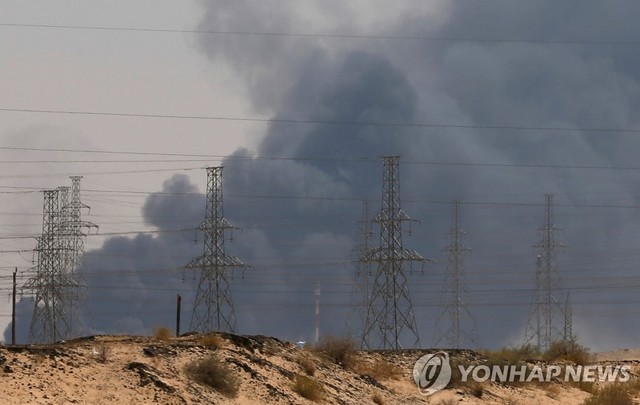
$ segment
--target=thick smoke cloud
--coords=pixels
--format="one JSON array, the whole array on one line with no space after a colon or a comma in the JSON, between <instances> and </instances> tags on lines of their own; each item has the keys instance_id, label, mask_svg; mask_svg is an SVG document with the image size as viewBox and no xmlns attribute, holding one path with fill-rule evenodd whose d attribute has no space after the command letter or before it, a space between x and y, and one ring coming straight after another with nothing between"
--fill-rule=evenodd
<instances>
[{"instance_id":1,"label":"thick smoke cloud","mask_svg":"<svg viewBox=\"0 0 640 405\"><path fill-rule=\"evenodd\" d=\"M374 125L272 123L255 149L255 156L313 157L338 160L248 161L229 160L227 183L232 193L277 195L335 197L337 201L283 199L233 202L238 218L273 219L283 212L301 222L320 217L325 219L313 228L263 230L284 264L310 245L279 246L280 239L305 241L305 237L321 231L356 242L354 224L337 224L329 219L359 218L359 204L347 200L379 197L381 171L379 165L352 162L353 158L400 154L404 161L483 163L506 165L502 167L403 164L402 169L402 193L406 200L485 202L463 205L463 225L474 253L467 258L468 277L482 344L520 343L528 311L536 254L532 245L540 240L536 230L543 225L544 193L554 193L559 237L566 246L557 256L565 285L573 289L575 332L595 348L631 344L620 331L628 328L630 316L619 302L632 298L633 291L613 288L616 278L630 277L630 254L637 244L636 223L628 210L603 207L578 208L582 205L638 205L638 172L621 170L509 167L514 165L633 166L640 144L632 132L535 130L539 128L637 128L639 71L636 47L622 44L637 37L637 3L627 1L613 7L597 2L492 2L482 4L425 2L404 5L392 24L380 14L362 19L337 4L328 28L322 13L313 18L314 1L294 7L272 2L267 18L242 2L206 2L201 28L253 32L334 32L379 35L382 30L389 35L479 39L488 41L467 41L330 39L323 37L201 37L200 47L213 61L231 64L245 80L257 111L272 110L275 118L328 122L434 123L455 125L451 127L393 127ZM428 266L426 277L413 280L423 341L430 339L446 261L440 250L445 244L451 214L448 205L406 202L406 211L424 221L414 229L409 244L439 261ZM333 267L311 271L306 280L329 274L344 278L350 269ZM324 325L333 332L345 330L338 315ZM619 252L621 264L611 264L613 252ZM626 317L601 315L622 312ZM327 258L342 257L334 251ZM237 155L252 156L242 149ZM351 20L368 23L348 25ZM293 273L283 271L282 279ZM640 333L627 330L626 336Z\"/></svg>"},{"instance_id":2,"label":"thick smoke cloud","mask_svg":"<svg viewBox=\"0 0 640 405\"><path fill-rule=\"evenodd\" d=\"M521 343L532 296L538 230L544 223L544 193L555 194L558 239L567 247L558 250L558 266L574 305L574 330L584 344L600 349L633 345L640 332L638 318L629 308L637 303L634 274L637 266L637 208L615 208L640 206L640 180L637 170L597 169L593 167L635 167L640 141L634 132L591 129L640 128L635 112L640 106L640 60L635 42L639 29L634 19L640 11L638 2L620 1L614 6L597 1L552 2L490 1L483 3L419 1L394 5L368 1L239 2L205 1L200 29L212 31L291 33L345 33L410 37L414 39L334 38L318 36L199 35L197 48L215 63L230 66L245 84L256 112L274 118L258 143L239 150L224 163L225 215L238 228L226 247L252 267L235 273L232 285L240 333L258 333L305 341L313 336L315 282L322 286L322 333L358 333L359 326L351 295L362 199L370 199L372 215L379 205L382 171L380 155L401 155L401 192L406 213L422 221L412 226L406 245L435 260L409 278L423 346L431 344L442 295L451 199L463 200L461 221L472 253L466 256L468 286L480 337L479 347ZM176 290L179 285L189 302L195 281L187 277L183 285L180 271L154 271L179 266L202 252L189 232L164 233L112 239L86 257L93 325L97 331L145 333L153 326L171 324ZM202 219L204 202L185 178L174 177L164 186L171 194L150 195L142 212L147 223L163 230L196 227Z\"/></svg>"},{"instance_id":3,"label":"thick smoke cloud","mask_svg":"<svg viewBox=\"0 0 640 405\"><path fill-rule=\"evenodd\" d=\"M147 225L154 226L159 232L155 234L140 234L133 237L120 236L107 239L101 249L91 251L86 254L84 270L80 275L86 282L88 295L85 306L90 310L83 312L85 325L93 328L96 333L124 333L147 334L155 327L168 326L172 328L175 323L175 313L176 293L183 295L185 302L192 302L191 293L193 286L192 277L181 270L191 258L200 254L202 248L194 243L194 231L180 231L184 229L195 229L202 220L204 208L204 198L185 175L175 175L164 183L162 191L148 196L141 212Z\"/></svg>"}]
</instances>

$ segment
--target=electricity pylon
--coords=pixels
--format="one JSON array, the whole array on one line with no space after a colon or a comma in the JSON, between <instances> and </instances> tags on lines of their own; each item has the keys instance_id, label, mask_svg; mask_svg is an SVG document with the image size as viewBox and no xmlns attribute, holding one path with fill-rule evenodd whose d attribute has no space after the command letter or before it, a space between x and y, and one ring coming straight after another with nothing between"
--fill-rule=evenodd
<instances>
[{"instance_id":1,"label":"electricity pylon","mask_svg":"<svg viewBox=\"0 0 640 405\"><path fill-rule=\"evenodd\" d=\"M82 176L70 176L72 183L69 204L65 206L67 222L66 229L68 230L67 234L68 240L68 269L72 274L76 274L83 264L84 248L84 239L92 227L98 229L98 225L91 222L82 220L82 210L90 211L90 207L81 201L81 183Z\"/></svg>"},{"instance_id":2,"label":"electricity pylon","mask_svg":"<svg viewBox=\"0 0 640 405\"><path fill-rule=\"evenodd\" d=\"M93 227L98 230L98 225L82 219L82 210L90 211L90 207L81 201L81 183L82 176L70 176L71 181L70 196L64 196L61 200L61 207L62 215L61 232L63 240L63 260L61 264L67 273L76 283L77 287L70 291L69 310L69 320L72 332L76 327L74 324L79 317L79 303L85 298L86 292L86 284L81 271L80 271L83 266L84 250L84 239Z\"/></svg>"},{"instance_id":3,"label":"electricity pylon","mask_svg":"<svg viewBox=\"0 0 640 405\"><path fill-rule=\"evenodd\" d=\"M365 321L370 292L370 280L372 276L371 266L371 262L363 262L361 258L366 257L371 251L371 239L373 235L369 213L369 201L364 200L362 210L362 218L359 222L361 226L359 234L360 240L360 244L354 249L357 256L357 260L355 264L355 270L351 298L351 306L353 309L349 314L347 321L347 327L349 332L360 339L362 335L362 329ZM356 319L352 319L354 314Z\"/></svg>"},{"instance_id":4,"label":"electricity pylon","mask_svg":"<svg viewBox=\"0 0 640 405\"><path fill-rule=\"evenodd\" d=\"M453 203L452 222L449 245L445 250L448 255L448 261L445 279L446 296L443 303L443 310L436 321L434 341L434 347L445 341L449 348L456 349L473 347L477 346L478 340L475 322L469 308L464 266L463 254L471 250L463 244L465 233L460 226L460 203L457 199ZM444 321L446 316L449 322ZM449 323L445 328L444 323Z\"/></svg>"},{"instance_id":5,"label":"electricity pylon","mask_svg":"<svg viewBox=\"0 0 640 405\"><path fill-rule=\"evenodd\" d=\"M35 296L35 303L30 326L29 339L31 343L50 343L60 340L67 339L77 332L74 322L78 316L78 305L81 298L81 286L78 281L76 272L83 255L84 228L97 228L97 225L81 220L81 208L89 208L80 202L80 176L72 176L71 200L69 200L69 187L65 186L52 190L44 190L43 221L43 229L35 250L38 258L34 276L22 287L22 292Z\"/></svg>"},{"instance_id":6,"label":"electricity pylon","mask_svg":"<svg viewBox=\"0 0 640 405\"><path fill-rule=\"evenodd\" d=\"M200 270L200 276L193 309L190 330L204 333L214 331L226 331L234 334L236 327L236 321L228 278L228 271L234 268L248 267L236 257L227 255L225 251L225 231L233 228L229 222L224 218L223 211L222 167L207 167L207 189L205 218L197 230L204 231L204 251L202 255L191 260L186 267Z\"/></svg>"},{"instance_id":7,"label":"electricity pylon","mask_svg":"<svg viewBox=\"0 0 640 405\"><path fill-rule=\"evenodd\" d=\"M35 276L29 279L22 289L35 296L35 303L30 326L29 341L33 343L50 343L68 338L71 334L70 309L70 300L74 300L73 291L77 288L77 284L63 267L63 253L64 245L61 230L60 189L44 190L43 221L42 235L39 237L36 249L37 257L37 264L35 268Z\"/></svg>"},{"instance_id":8,"label":"electricity pylon","mask_svg":"<svg viewBox=\"0 0 640 405\"><path fill-rule=\"evenodd\" d=\"M404 248L402 238L402 223L412 219L401 209L400 197L399 156L383 157L384 167L381 210L373 221L380 225L380 246L373 249L360 260L364 263L377 264L377 269L367 308L367 313L362 338L362 346L366 348L403 349L402 340L409 342L408 347L419 347L420 341L404 266L406 262L425 262L424 258L414 250Z\"/></svg>"},{"instance_id":9,"label":"electricity pylon","mask_svg":"<svg viewBox=\"0 0 640 405\"><path fill-rule=\"evenodd\" d=\"M524 345L534 345L542 352L546 351L554 341L563 340L565 336L565 331L571 330L570 321L570 310L568 298L565 304L566 309L559 303L557 295L560 291L560 279L557 267L557 248L562 246L556 239L557 228L554 224L553 207L553 194L545 194L545 226L539 230L542 235L542 240L534 246L538 249L536 264L536 282L534 296L534 300L527 324ZM564 324L560 330L558 316L563 316Z\"/></svg>"},{"instance_id":10,"label":"electricity pylon","mask_svg":"<svg viewBox=\"0 0 640 405\"><path fill-rule=\"evenodd\" d=\"M572 342L576 340L573 334L572 309L571 304L570 293L571 292L567 291L564 307L564 327L563 340L566 342Z\"/></svg>"}]
</instances>

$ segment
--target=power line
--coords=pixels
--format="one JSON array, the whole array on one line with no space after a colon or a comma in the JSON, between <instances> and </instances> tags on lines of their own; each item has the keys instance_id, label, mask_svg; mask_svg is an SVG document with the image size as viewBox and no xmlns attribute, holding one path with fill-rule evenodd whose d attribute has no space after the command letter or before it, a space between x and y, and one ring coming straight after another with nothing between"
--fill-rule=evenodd
<instances>
[{"instance_id":1,"label":"power line","mask_svg":"<svg viewBox=\"0 0 640 405\"><path fill-rule=\"evenodd\" d=\"M630 128L586 128L527 126L505 125L481 125L459 124L431 123L385 122L363 121L348 121L314 120L274 118L240 117L192 115L137 113L129 113L98 111L61 110L45 109L11 108L3 107L0 111L7 112L51 114L97 116L140 118L158 118L165 119L198 120L263 123L268 124L277 123L286 124L321 125L386 127L393 128L442 128L465 129L495 130L530 131L584 132L640 133L640 129Z\"/></svg>"},{"instance_id":2,"label":"power line","mask_svg":"<svg viewBox=\"0 0 640 405\"><path fill-rule=\"evenodd\" d=\"M234 195L232 194L227 197L238 198L290 199L329 201L361 202L363 199L351 198L325 197L297 196L242 195ZM135 230L116 232L106 232L86 235L92 237L100 237L139 234L153 234L190 232L195 228L179 228L177 229L169 229ZM587 209L592 208L631 209L640 209L640 205L593 204L554 204L555 207L574 208L580 208ZM541 203L489 202L483 202L479 201L473 202L465 201L459 204L464 205L488 206L505 207L540 207L545 205ZM440 204L450 204L451 201L420 199L407 199L403 202L417 203ZM15 239L29 239L37 237L37 235L6 235L0 236L0 240ZM293 224L291 225L281 225L278 227L310 227L316 224ZM7 212L0 215L26 215L33 216L39 214L29 213L11 213ZM261 229L265 227L274 227L270 225L261 226L255 225L246 229ZM349 222L337 222L336 225L345 225ZM203 194L193 194L201 196Z\"/></svg>"},{"instance_id":3,"label":"power line","mask_svg":"<svg viewBox=\"0 0 640 405\"><path fill-rule=\"evenodd\" d=\"M335 201L358 202L365 200L372 200L367 198L347 197L302 196L290 195L269 195L247 194L227 194L226 196L232 198L283 199L294 199L324 201ZM544 203L532 202L468 201L461 201L460 205L485 206L533 207L540 207L545 205ZM612 208L639 209L640 205L604 204L591 204L565 203L563 204L553 204L557 207L570 208ZM111 190L94 189L85 191L90 192L121 193L122 195L131 194L147 194L197 196L202 196L202 193L182 193L146 191ZM402 202L409 203L450 204L451 202L446 200L411 198L405 198Z\"/></svg>"},{"instance_id":4,"label":"power line","mask_svg":"<svg viewBox=\"0 0 640 405\"><path fill-rule=\"evenodd\" d=\"M281 264L279 255L271 257L252 257L253 261L258 259L263 260L255 265L264 270L253 276L258 278L262 276L269 278L273 275L268 271L291 267L302 268L325 267L333 267L337 269L354 264L352 260L345 258L320 258L316 261L287 261ZM523 273L521 267L513 265L509 267L507 271L502 270L498 271L495 267L485 268L478 268L476 272L478 279L466 279L472 285L493 285L494 281L486 277L492 275L498 276L503 283L507 281L513 284L521 284L530 285L530 278ZM579 266L574 269L566 269L565 274L574 273L578 274L573 285L577 282L596 284L600 286L634 283L640 282L640 277L634 276L618 276L613 280L609 277L585 277L585 273L590 272L602 273L602 269L585 269ZM124 270L114 270L107 268L94 269L92 273L87 274L92 277L94 276L154 273L175 272L183 268L181 266L174 268L151 268ZM105 254L97 254L98 257L138 257L135 255ZM349 272L345 271L344 280L349 286L352 281L348 276ZM296 272L293 276L304 278L309 274ZM181 260L182 256L160 256L155 257L163 257ZM429 272L433 276L439 276L445 274L440 272ZM330 278L335 281L340 280L335 275ZM10 278L10 276L0 276L0 280ZM433 280L423 285L434 285ZM419 286L421 282L417 281L412 284ZM515 277L505 278L508 274ZM632 270L636 267L629 267L628 270Z\"/></svg>"},{"instance_id":5,"label":"power line","mask_svg":"<svg viewBox=\"0 0 640 405\"><path fill-rule=\"evenodd\" d=\"M43 148L29 147L7 146L0 146L0 149L7 150L30 151L57 152L86 153L112 154L125 155L161 156L186 157L198 157L221 158L227 157L224 155L196 154L174 153L142 152L105 150L85 149L57 148Z\"/></svg>"},{"instance_id":6,"label":"power line","mask_svg":"<svg viewBox=\"0 0 640 405\"><path fill-rule=\"evenodd\" d=\"M490 38L450 37L440 37L416 35L388 35L336 33L312 33L241 31L223 30L200 30L157 28L118 27L98 26L66 25L42 24L0 23L4 27L27 28L55 29L78 30L111 31L158 33L170 33L208 35L243 36L254 37L286 37L309 38L338 39L379 40L404 41L458 42L491 43L512 43L535 44L574 45L601 45L634 46L640 45L639 41L569 40L541 39L512 39Z\"/></svg>"},{"instance_id":7,"label":"power line","mask_svg":"<svg viewBox=\"0 0 640 405\"><path fill-rule=\"evenodd\" d=\"M594 285L574 286L557 290L564 293L572 291L597 292L602 290L613 291L636 289L640 286L640 280L634 277L630 280L622 279L619 284L607 285L602 283L606 279L593 280ZM499 293L505 296L523 297L536 291L532 287L525 288L506 288L472 289L467 291L470 295L474 295L480 298L495 298ZM318 278L314 275L310 275L293 282L287 282L259 281L251 282L251 278L246 280L248 285L255 285L260 288L253 290L242 289L242 293L272 293L274 290L264 290L263 286L291 287L296 285L305 286L311 285L313 280ZM350 288L351 282L347 279L342 283L331 283L336 278L327 276L323 278L332 287L343 287L343 289L325 289L325 293L350 295L352 292ZM440 291L414 288L414 294L430 295L438 307L442 306L439 300ZM101 290L114 290L125 289L140 290L141 286L129 287L124 287L104 285L92 285L87 288ZM163 287L157 287L152 284L147 284L144 289L155 290L185 291L189 288ZM155 270L106 273L105 274L113 276L142 273L147 272L155 273L163 271L156 269ZM274 291L282 293L309 293L309 288L296 287L285 290ZM438 286L443 284L425 283L414 283L413 287ZM9 287L11 275L4 276L4 284ZM102 274L91 273L83 276L100 276ZM175 272L181 268L175 268ZM526 304L530 307L530 301ZM166 268L166 272L171 271ZM488 285L493 283L485 283Z\"/></svg>"},{"instance_id":8,"label":"power line","mask_svg":"<svg viewBox=\"0 0 640 405\"><path fill-rule=\"evenodd\" d=\"M214 159L236 162L245 161L249 162L262 160L285 161L305 161L344 162L374 164L378 162L378 158L366 157L349 157L335 158L304 156L265 156L261 155L253 156L222 155L154 152L140 152L117 150L76 149L62 148L47 148L0 146L0 150L81 153L126 155L155 156L180 157L198 158L199 159L151 160L37 160L26 161L22 160L0 161L0 164L9 163L32 163L36 164L45 163L154 163L177 162L204 162ZM416 165L439 166L484 167L503 168L565 169L588 170L627 170L631 171L640 170L640 166L584 165L552 164L502 163L480 162L455 162L418 160L409 158L402 164Z\"/></svg>"},{"instance_id":9,"label":"power line","mask_svg":"<svg viewBox=\"0 0 640 405\"><path fill-rule=\"evenodd\" d=\"M136 174L160 172L166 172L189 171L200 169L202 167L189 167L185 168L161 169L151 169L129 170L102 171L100 172L85 172L84 174L85 176L96 175L109 175L132 174ZM50 173L52 174L28 175L0 175L0 178L6 179L11 178L45 178L64 177L68 177L74 173Z\"/></svg>"},{"instance_id":10,"label":"power line","mask_svg":"<svg viewBox=\"0 0 640 405\"><path fill-rule=\"evenodd\" d=\"M146 160L136 159L134 160L0 160L0 164L65 164L82 163L105 164L137 163L164 163L209 162L211 159L166 159Z\"/></svg>"}]
</instances>

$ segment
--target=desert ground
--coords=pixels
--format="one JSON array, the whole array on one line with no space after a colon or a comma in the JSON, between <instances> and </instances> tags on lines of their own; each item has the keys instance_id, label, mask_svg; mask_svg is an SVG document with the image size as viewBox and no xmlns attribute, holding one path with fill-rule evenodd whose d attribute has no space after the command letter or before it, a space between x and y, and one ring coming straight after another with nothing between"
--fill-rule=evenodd
<instances>
[{"instance_id":1,"label":"desert ground","mask_svg":"<svg viewBox=\"0 0 640 405\"><path fill-rule=\"evenodd\" d=\"M79 404L307 404L321 403L334 404L493 404L510 405L547 404L580 405L593 394L577 386L559 382L511 385L492 383L456 385L429 396L420 394L411 376L414 362L429 350L377 351L356 352L347 365L317 350L301 349L293 343L262 336L240 336L227 334L199 335L193 334L179 337L93 336L50 345L0 346L0 404L47 404L56 405ZM200 382L193 370L193 364L212 357L223 366L224 374L231 377L232 393ZM601 364L624 362L635 370L640 362L640 350L622 350L600 354L593 359ZM469 351L456 351L451 356L482 362L481 354ZM312 393L303 394L300 382L312 382Z\"/></svg>"}]
</instances>

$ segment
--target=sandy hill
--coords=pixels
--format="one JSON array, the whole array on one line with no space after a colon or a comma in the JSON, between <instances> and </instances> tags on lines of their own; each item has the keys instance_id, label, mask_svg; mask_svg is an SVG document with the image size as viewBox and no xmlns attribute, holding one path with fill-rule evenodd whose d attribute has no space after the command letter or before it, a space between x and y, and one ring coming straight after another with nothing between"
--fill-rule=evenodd
<instances>
[{"instance_id":1,"label":"sandy hill","mask_svg":"<svg viewBox=\"0 0 640 405\"><path fill-rule=\"evenodd\" d=\"M112 336L94 336L51 345L33 346L0 346L0 404L217 404L310 404L317 403L340 404L520 404L581 404L590 394L577 388L559 383L514 386L486 383L481 388L481 395L471 387L450 388L427 398L420 394L412 380L411 374L415 360L429 351L412 350L393 352L359 352L353 365L344 368L318 353L297 348L295 344L261 336L246 337L224 334L204 336L195 335L163 339L150 337ZM235 396L225 396L209 386L196 381L188 366L212 355L227 368L228 373L236 378L238 390ZM294 387L297 379L303 382L314 382L322 393L322 398L314 402L304 398ZM453 356L474 356L474 352L462 351Z\"/></svg>"}]
</instances>

